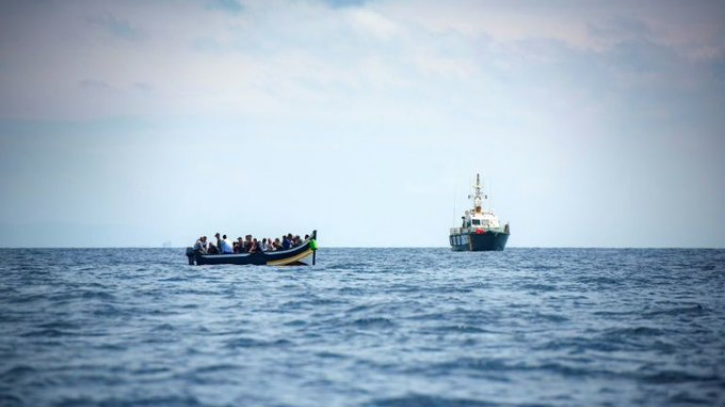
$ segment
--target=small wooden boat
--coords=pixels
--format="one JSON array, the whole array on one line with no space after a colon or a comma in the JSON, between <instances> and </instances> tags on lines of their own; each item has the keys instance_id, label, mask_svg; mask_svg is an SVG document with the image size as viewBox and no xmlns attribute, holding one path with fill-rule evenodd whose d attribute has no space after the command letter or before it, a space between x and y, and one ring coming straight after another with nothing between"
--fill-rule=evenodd
<instances>
[{"instance_id":1,"label":"small wooden boat","mask_svg":"<svg viewBox=\"0 0 725 407\"><path fill-rule=\"evenodd\" d=\"M202 254L189 247L186 252L190 265L216 265L220 264L243 265L293 266L302 265L315 265L316 261L317 240L317 233L315 229L312 233L310 238L301 245L287 250L274 251L250 253L224 254Z\"/></svg>"}]
</instances>

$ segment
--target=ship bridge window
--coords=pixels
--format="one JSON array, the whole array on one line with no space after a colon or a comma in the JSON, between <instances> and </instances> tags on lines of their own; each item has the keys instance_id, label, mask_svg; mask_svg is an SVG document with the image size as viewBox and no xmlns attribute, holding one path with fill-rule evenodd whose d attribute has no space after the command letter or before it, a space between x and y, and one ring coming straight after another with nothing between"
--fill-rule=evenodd
<instances>
[{"instance_id":1,"label":"ship bridge window","mask_svg":"<svg viewBox=\"0 0 725 407\"><path fill-rule=\"evenodd\" d=\"M472 221L473 225L475 225L480 226L481 224L481 220L477 219L473 219Z\"/></svg>"}]
</instances>

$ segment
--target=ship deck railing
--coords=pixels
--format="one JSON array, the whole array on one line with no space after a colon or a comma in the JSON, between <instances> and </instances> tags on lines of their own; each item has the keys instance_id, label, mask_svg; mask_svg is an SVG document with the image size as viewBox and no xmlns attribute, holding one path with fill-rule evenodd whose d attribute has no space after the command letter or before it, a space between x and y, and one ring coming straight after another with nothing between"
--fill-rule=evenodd
<instances>
[{"instance_id":1,"label":"ship deck railing","mask_svg":"<svg viewBox=\"0 0 725 407\"><path fill-rule=\"evenodd\" d=\"M450 229L450 235L464 234L471 233L475 233L478 227L455 227ZM487 233L489 232L502 233L506 233L506 225L496 227L488 227L484 228Z\"/></svg>"}]
</instances>

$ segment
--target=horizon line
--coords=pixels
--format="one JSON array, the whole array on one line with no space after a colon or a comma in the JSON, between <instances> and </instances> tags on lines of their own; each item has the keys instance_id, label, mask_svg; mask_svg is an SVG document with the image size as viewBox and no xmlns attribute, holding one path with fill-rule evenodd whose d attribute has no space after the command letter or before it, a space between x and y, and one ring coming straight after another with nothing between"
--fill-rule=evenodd
<instances>
[{"instance_id":1,"label":"horizon line","mask_svg":"<svg viewBox=\"0 0 725 407\"><path fill-rule=\"evenodd\" d=\"M661 250L672 249L718 250L725 250L725 247L702 247L674 246L512 246L506 248L506 250L517 249L657 249ZM102 249L157 249L182 250L192 246L174 246L170 247L156 246L44 246L38 247L16 246L0 246L0 250L4 250L23 249L27 250L60 249L68 249L72 250L87 249L95 250ZM332 249L450 249L450 246L323 246L317 250Z\"/></svg>"}]
</instances>

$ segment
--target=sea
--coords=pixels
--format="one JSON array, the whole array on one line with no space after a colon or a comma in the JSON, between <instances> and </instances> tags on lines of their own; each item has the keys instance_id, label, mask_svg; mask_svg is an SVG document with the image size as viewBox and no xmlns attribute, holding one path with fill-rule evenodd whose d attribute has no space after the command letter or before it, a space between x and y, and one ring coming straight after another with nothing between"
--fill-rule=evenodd
<instances>
[{"instance_id":1,"label":"sea","mask_svg":"<svg viewBox=\"0 0 725 407\"><path fill-rule=\"evenodd\" d=\"M0 259L0 406L311 406L411 407L548 406L725 406L725 250L691 249L508 249L502 252L457 253L444 248L420 249L320 248L315 267L278 268L259 266L189 266L183 249L1 249Z\"/></svg>"}]
</instances>

